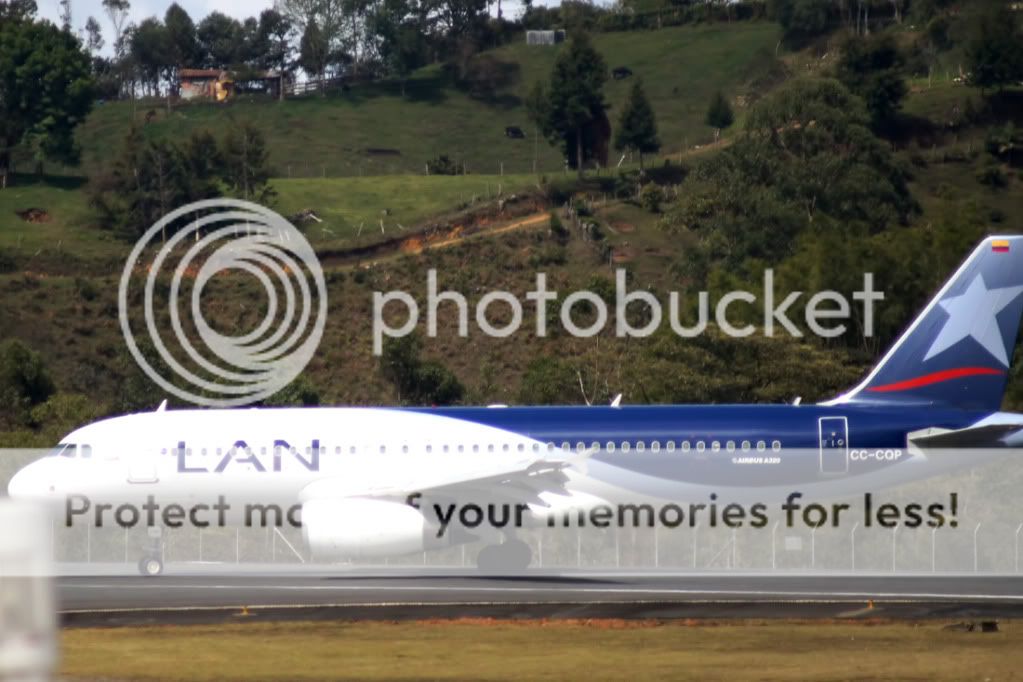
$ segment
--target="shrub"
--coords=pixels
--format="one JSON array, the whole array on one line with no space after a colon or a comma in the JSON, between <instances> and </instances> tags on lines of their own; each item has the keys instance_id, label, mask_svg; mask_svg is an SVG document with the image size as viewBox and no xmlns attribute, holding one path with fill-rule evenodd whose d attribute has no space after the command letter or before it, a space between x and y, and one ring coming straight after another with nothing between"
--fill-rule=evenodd
<instances>
[{"instance_id":1,"label":"shrub","mask_svg":"<svg viewBox=\"0 0 1023 682\"><path fill-rule=\"evenodd\" d=\"M639 199L643 208L653 213L659 213L661 205L664 200L664 193L660 186L654 183L648 183L641 189Z\"/></svg>"}]
</instances>

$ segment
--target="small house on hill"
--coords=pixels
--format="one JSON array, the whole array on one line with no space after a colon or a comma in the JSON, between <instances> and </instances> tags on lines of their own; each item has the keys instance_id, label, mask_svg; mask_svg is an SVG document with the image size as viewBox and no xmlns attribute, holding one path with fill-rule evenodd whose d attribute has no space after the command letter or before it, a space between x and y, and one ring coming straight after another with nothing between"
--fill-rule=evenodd
<instances>
[{"instance_id":1,"label":"small house on hill","mask_svg":"<svg viewBox=\"0 0 1023 682\"><path fill-rule=\"evenodd\" d=\"M182 99L213 99L219 102L228 99L233 89L234 83L227 71L216 69L179 69L179 92Z\"/></svg>"},{"instance_id":2,"label":"small house on hill","mask_svg":"<svg viewBox=\"0 0 1023 682\"><path fill-rule=\"evenodd\" d=\"M282 78L278 72L253 71L246 69L234 72L218 69L186 69L179 69L179 91L181 99L210 99L220 102L230 99L237 93L248 92L260 92L270 94L275 98L279 96Z\"/></svg>"},{"instance_id":3,"label":"small house on hill","mask_svg":"<svg viewBox=\"0 0 1023 682\"><path fill-rule=\"evenodd\" d=\"M548 46L560 43L565 40L565 30L529 30L527 33L527 45L534 46Z\"/></svg>"}]
</instances>

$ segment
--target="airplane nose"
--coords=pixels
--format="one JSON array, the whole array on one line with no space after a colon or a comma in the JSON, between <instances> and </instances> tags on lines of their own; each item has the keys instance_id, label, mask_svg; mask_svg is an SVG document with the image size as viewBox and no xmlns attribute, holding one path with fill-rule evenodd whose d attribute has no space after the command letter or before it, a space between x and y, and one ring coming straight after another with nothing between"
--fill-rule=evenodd
<instances>
[{"instance_id":1,"label":"airplane nose","mask_svg":"<svg viewBox=\"0 0 1023 682\"><path fill-rule=\"evenodd\" d=\"M30 464L16 473L9 482L7 487L8 495L14 499L37 499L46 495L48 485L37 465Z\"/></svg>"},{"instance_id":2,"label":"airplane nose","mask_svg":"<svg viewBox=\"0 0 1023 682\"><path fill-rule=\"evenodd\" d=\"M8 495L12 498L21 498L25 496L27 486L25 472L23 471L18 471L11 479L8 484L7 489Z\"/></svg>"}]
</instances>

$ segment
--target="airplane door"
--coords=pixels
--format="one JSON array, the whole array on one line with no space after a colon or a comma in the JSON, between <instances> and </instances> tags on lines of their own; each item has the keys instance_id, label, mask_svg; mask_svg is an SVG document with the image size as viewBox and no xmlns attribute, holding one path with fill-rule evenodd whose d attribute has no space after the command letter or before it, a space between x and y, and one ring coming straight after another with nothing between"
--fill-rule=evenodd
<instances>
[{"instance_id":1,"label":"airplane door","mask_svg":"<svg viewBox=\"0 0 1023 682\"><path fill-rule=\"evenodd\" d=\"M819 421L819 436L820 472L828 474L836 474L848 472L848 423L846 417L821 417Z\"/></svg>"}]
</instances>

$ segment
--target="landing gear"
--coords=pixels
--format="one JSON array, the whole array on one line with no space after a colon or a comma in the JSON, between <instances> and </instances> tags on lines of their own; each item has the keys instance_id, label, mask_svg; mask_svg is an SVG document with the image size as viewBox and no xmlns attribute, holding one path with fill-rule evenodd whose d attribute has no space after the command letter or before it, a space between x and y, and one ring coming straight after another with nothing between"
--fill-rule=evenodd
<instances>
[{"instance_id":1,"label":"landing gear","mask_svg":"<svg viewBox=\"0 0 1023 682\"><path fill-rule=\"evenodd\" d=\"M477 565L480 570L491 572L499 572L522 571L529 567L532 557L532 551L529 545L521 540L512 538L507 540L503 543L498 545L488 545L479 552L477 559Z\"/></svg>"},{"instance_id":2,"label":"landing gear","mask_svg":"<svg viewBox=\"0 0 1023 682\"><path fill-rule=\"evenodd\" d=\"M163 573L164 567L162 560L157 556L145 556L140 560L138 565L139 571L143 576L152 577L158 576Z\"/></svg>"},{"instance_id":3,"label":"landing gear","mask_svg":"<svg viewBox=\"0 0 1023 682\"><path fill-rule=\"evenodd\" d=\"M150 527L148 530L148 535L143 557L139 560L138 569L141 575L149 577L153 577L161 575L164 571L162 537L162 528L158 527Z\"/></svg>"}]
</instances>

